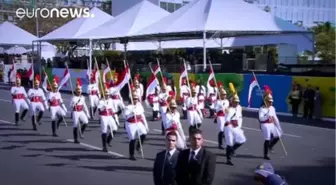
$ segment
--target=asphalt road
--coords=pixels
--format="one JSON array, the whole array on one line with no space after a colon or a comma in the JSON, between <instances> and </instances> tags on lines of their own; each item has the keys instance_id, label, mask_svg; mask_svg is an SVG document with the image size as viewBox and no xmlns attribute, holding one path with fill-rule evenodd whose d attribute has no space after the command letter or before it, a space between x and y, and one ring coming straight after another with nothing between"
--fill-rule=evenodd
<instances>
[{"instance_id":1,"label":"asphalt road","mask_svg":"<svg viewBox=\"0 0 336 185\"><path fill-rule=\"evenodd\" d=\"M19 126L13 125L14 119L14 112L9 91L0 89L0 184L7 185L28 185L32 184L47 185L71 185L75 184L88 185L97 184L101 185L152 184L152 166L156 153L164 148L164 138L160 133L160 122L148 122L151 131L144 146L145 159L139 159L135 161L128 160L128 140L124 128L120 127L108 153L101 152L100 127L96 121L91 122L85 134L85 138L78 144L72 143L72 123L68 115L66 119L68 126L61 125L58 138L51 137L51 130L50 113L45 113L43 120L43 124L38 127L38 131L33 131L30 119L26 116L26 121ZM318 184L329 185L335 184L335 140L334 123L311 121L299 119L293 120L289 118L284 118L282 124L283 129L286 134L281 138L289 155L285 155L280 143L275 148L276 153L271 155L271 161L277 172L286 177L290 184L299 185L314 185ZM202 127L206 140L205 144L207 148L217 155L216 175L213 185L220 185L224 184L237 185L253 184L252 177L254 168L263 161L262 155L263 139L256 117L256 113L246 113L243 124L245 133L248 140L237 152L237 156L233 160L235 166L226 166L225 161L225 151L217 149L217 128L212 119L206 119ZM69 104L70 95L63 94L66 104ZM187 122L183 120L184 129L187 134ZM151 116L151 111L146 109L148 118Z\"/></svg>"}]
</instances>

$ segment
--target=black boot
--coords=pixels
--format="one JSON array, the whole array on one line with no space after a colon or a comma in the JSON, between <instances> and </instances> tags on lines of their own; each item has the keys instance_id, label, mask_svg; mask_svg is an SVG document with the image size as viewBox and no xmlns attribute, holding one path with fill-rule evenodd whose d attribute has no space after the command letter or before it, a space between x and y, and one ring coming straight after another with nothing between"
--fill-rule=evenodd
<instances>
[{"instance_id":1,"label":"black boot","mask_svg":"<svg viewBox=\"0 0 336 185\"><path fill-rule=\"evenodd\" d=\"M31 118L33 129L34 130L36 131L37 129L35 120L35 116L32 116Z\"/></svg>"},{"instance_id":2,"label":"black boot","mask_svg":"<svg viewBox=\"0 0 336 185\"><path fill-rule=\"evenodd\" d=\"M233 149L232 146L227 145L226 148L226 152L227 164L233 166L233 164L231 160L231 157Z\"/></svg>"},{"instance_id":3,"label":"black boot","mask_svg":"<svg viewBox=\"0 0 336 185\"><path fill-rule=\"evenodd\" d=\"M264 146L264 159L270 160L270 158L268 156L268 151L270 143L270 141L266 140L265 139Z\"/></svg>"},{"instance_id":4,"label":"black boot","mask_svg":"<svg viewBox=\"0 0 336 185\"><path fill-rule=\"evenodd\" d=\"M87 124L82 124L81 127L81 132L83 136L85 129L86 131Z\"/></svg>"},{"instance_id":5,"label":"black boot","mask_svg":"<svg viewBox=\"0 0 336 185\"><path fill-rule=\"evenodd\" d=\"M218 148L220 149L224 149L223 144L223 139L224 131L223 133L222 131L218 133Z\"/></svg>"},{"instance_id":6,"label":"black boot","mask_svg":"<svg viewBox=\"0 0 336 185\"><path fill-rule=\"evenodd\" d=\"M40 111L38 115L37 121L40 126L41 124L41 119L43 116L44 112L42 111Z\"/></svg>"},{"instance_id":7,"label":"black boot","mask_svg":"<svg viewBox=\"0 0 336 185\"><path fill-rule=\"evenodd\" d=\"M129 152L130 160L131 160L135 161L136 159L134 155L135 150L134 152L136 140L131 140L129 144Z\"/></svg>"},{"instance_id":8,"label":"black boot","mask_svg":"<svg viewBox=\"0 0 336 185\"><path fill-rule=\"evenodd\" d=\"M56 133L56 121L52 121L51 127L52 125L52 131L53 135L51 136L55 137L59 137L58 136Z\"/></svg>"},{"instance_id":9,"label":"black boot","mask_svg":"<svg viewBox=\"0 0 336 185\"><path fill-rule=\"evenodd\" d=\"M63 116L60 116L60 117L57 122L57 129L59 129L60 124L63 120Z\"/></svg>"},{"instance_id":10,"label":"black boot","mask_svg":"<svg viewBox=\"0 0 336 185\"><path fill-rule=\"evenodd\" d=\"M190 137L193 131L194 131L194 127L193 126L189 126L188 132L189 130L189 135Z\"/></svg>"},{"instance_id":11,"label":"black boot","mask_svg":"<svg viewBox=\"0 0 336 185\"><path fill-rule=\"evenodd\" d=\"M19 126L18 125L19 119L19 113L15 113L15 125Z\"/></svg>"},{"instance_id":12,"label":"black boot","mask_svg":"<svg viewBox=\"0 0 336 185\"><path fill-rule=\"evenodd\" d=\"M28 111L28 109L27 109L23 110L23 111L20 118L23 122L24 121L26 120L24 119Z\"/></svg>"},{"instance_id":13,"label":"black boot","mask_svg":"<svg viewBox=\"0 0 336 185\"><path fill-rule=\"evenodd\" d=\"M80 143L78 140L78 128L76 127L77 128L73 128L74 144L75 143Z\"/></svg>"},{"instance_id":14,"label":"black boot","mask_svg":"<svg viewBox=\"0 0 336 185\"><path fill-rule=\"evenodd\" d=\"M104 132L101 136L103 149L102 151L104 152L108 152L106 145L107 141L107 136Z\"/></svg>"},{"instance_id":15,"label":"black boot","mask_svg":"<svg viewBox=\"0 0 336 185\"><path fill-rule=\"evenodd\" d=\"M187 119L187 111L185 110L183 110L183 119Z\"/></svg>"},{"instance_id":16,"label":"black boot","mask_svg":"<svg viewBox=\"0 0 336 185\"><path fill-rule=\"evenodd\" d=\"M93 115L95 115L97 110L97 107L94 107L93 110Z\"/></svg>"},{"instance_id":17,"label":"black boot","mask_svg":"<svg viewBox=\"0 0 336 185\"><path fill-rule=\"evenodd\" d=\"M111 133L110 133L107 138L107 145L110 147L112 147L111 142L113 137L112 137Z\"/></svg>"},{"instance_id":18,"label":"black boot","mask_svg":"<svg viewBox=\"0 0 336 185\"><path fill-rule=\"evenodd\" d=\"M271 141L269 147L269 151L270 149L271 153L274 153L273 148L275 145L275 143L276 145L279 140L279 137L274 137Z\"/></svg>"},{"instance_id":19,"label":"black boot","mask_svg":"<svg viewBox=\"0 0 336 185\"><path fill-rule=\"evenodd\" d=\"M162 131L161 135L164 135L165 133L163 121L161 123L161 131Z\"/></svg>"},{"instance_id":20,"label":"black boot","mask_svg":"<svg viewBox=\"0 0 336 185\"><path fill-rule=\"evenodd\" d=\"M94 108L90 107L90 113L89 113L92 120L94 116L93 117L94 113L93 115L93 109Z\"/></svg>"},{"instance_id":21,"label":"black boot","mask_svg":"<svg viewBox=\"0 0 336 185\"><path fill-rule=\"evenodd\" d=\"M243 145L241 144L236 143L235 145L234 143L232 154L232 156L236 156L236 153L235 153L237 149L241 146Z\"/></svg>"},{"instance_id":22,"label":"black boot","mask_svg":"<svg viewBox=\"0 0 336 185\"><path fill-rule=\"evenodd\" d=\"M141 150L140 143L141 141L141 145L143 146L145 138L146 138L146 134L145 136L144 134L140 136L140 141L139 141L138 141L136 146L136 150L140 153L141 151L140 148Z\"/></svg>"},{"instance_id":23,"label":"black boot","mask_svg":"<svg viewBox=\"0 0 336 185\"><path fill-rule=\"evenodd\" d=\"M213 118L214 114L214 110L213 109L209 109L210 113L209 118Z\"/></svg>"}]
</instances>

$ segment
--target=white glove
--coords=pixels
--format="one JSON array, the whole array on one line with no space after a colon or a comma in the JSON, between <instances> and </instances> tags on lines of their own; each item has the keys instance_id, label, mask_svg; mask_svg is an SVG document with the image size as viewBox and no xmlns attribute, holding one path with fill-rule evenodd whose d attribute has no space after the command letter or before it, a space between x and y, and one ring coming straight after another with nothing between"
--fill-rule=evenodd
<instances>
[{"instance_id":1,"label":"white glove","mask_svg":"<svg viewBox=\"0 0 336 185\"><path fill-rule=\"evenodd\" d=\"M67 109L63 103L62 106L62 107L65 112L67 112Z\"/></svg>"},{"instance_id":2,"label":"white glove","mask_svg":"<svg viewBox=\"0 0 336 185\"><path fill-rule=\"evenodd\" d=\"M88 119L91 119L90 113L89 115L87 112L86 116L87 114Z\"/></svg>"}]
</instances>

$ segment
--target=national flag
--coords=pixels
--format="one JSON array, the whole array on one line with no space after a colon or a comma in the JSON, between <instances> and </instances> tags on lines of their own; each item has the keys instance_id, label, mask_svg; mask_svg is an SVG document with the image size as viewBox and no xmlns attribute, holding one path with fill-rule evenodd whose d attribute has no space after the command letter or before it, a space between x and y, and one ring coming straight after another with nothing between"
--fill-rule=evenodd
<instances>
[{"instance_id":1,"label":"national flag","mask_svg":"<svg viewBox=\"0 0 336 185\"><path fill-rule=\"evenodd\" d=\"M126 67L121 74L120 78L118 78L118 80L116 84L115 85L116 88L120 90L121 89L128 83L131 78L130 69L127 67Z\"/></svg>"},{"instance_id":2,"label":"national flag","mask_svg":"<svg viewBox=\"0 0 336 185\"><path fill-rule=\"evenodd\" d=\"M161 70L161 69L159 65L155 65L153 69L154 76L155 75L157 75Z\"/></svg>"},{"instance_id":3,"label":"national flag","mask_svg":"<svg viewBox=\"0 0 336 185\"><path fill-rule=\"evenodd\" d=\"M105 69L103 73L103 80L104 84L106 81L106 77L107 73L111 71L109 64Z\"/></svg>"},{"instance_id":4,"label":"national flag","mask_svg":"<svg viewBox=\"0 0 336 185\"><path fill-rule=\"evenodd\" d=\"M259 85L254 75L253 76L249 86L248 99L248 107L250 107L252 103L252 93L254 88L258 86L259 86Z\"/></svg>"},{"instance_id":5,"label":"national flag","mask_svg":"<svg viewBox=\"0 0 336 185\"><path fill-rule=\"evenodd\" d=\"M213 70L214 69L210 68L209 75L207 82L207 87L211 87L213 83L214 85L215 83L214 78L215 80L215 75Z\"/></svg>"},{"instance_id":6,"label":"national flag","mask_svg":"<svg viewBox=\"0 0 336 185\"><path fill-rule=\"evenodd\" d=\"M10 71L10 77L9 81L14 82L15 82L17 72L16 65L17 64L13 63L11 68Z\"/></svg>"},{"instance_id":7,"label":"national flag","mask_svg":"<svg viewBox=\"0 0 336 185\"><path fill-rule=\"evenodd\" d=\"M155 89L158 85L159 87L159 82L155 75L155 73L152 73L149 79L147 85L148 83L146 91L146 97L145 95L146 99L147 99L149 95L153 94L155 91Z\"/></svg>"},{"instance_id":8,"label":"national flag","mask_svg":"<svg viewBox=\"0 0 336 185\"><path fill-rule=\"evenodd\" d=\"M64 72L63 78L62 79L57 90L58 91L62 88L63 84L65 87L67 82L70 78L70 74L68 68L66 68Z\"/></svg>"},{"instance_id":9,"label":"national flag","mask_svg":"<svg viewBox=\"0 0 336 185\"><path fill-rule=\"evenodd\" d=\"M33 81L34 77L34 74L33 63L32 63L27 73L28 76L30 81Z\"/></svg>"},{"instance_id":10,"label":"national flag","mask_svg":"<svg viewBox=\"0 0 336 185\"><path fill-rule=\"evenodd\" d=\"M48 80L48 76L46 72L44 74L44 79L42 84L42 88L46 91L49 91L47 90Z\"/></svg>"},{"instance_id":11,"label":"national flag","mask_svg":"<svg viewBox=\"0 0 336 185\"><path fill-rule=\"evenodd\" d=\"M179 88L181 88L183 79L186 78L187 78L188 74L187 75L187 70L185 66L185 64L182 69L181 74L179 80Z\"/></svg>"}]
</instances>

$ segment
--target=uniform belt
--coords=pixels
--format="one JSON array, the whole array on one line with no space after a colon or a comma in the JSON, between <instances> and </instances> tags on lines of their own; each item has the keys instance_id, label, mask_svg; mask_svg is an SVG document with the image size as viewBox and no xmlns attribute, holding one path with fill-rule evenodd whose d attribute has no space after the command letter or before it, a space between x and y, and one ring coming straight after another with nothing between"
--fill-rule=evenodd
<instances>
[{"instance_id":1,"label":"uniform belt","mask_svg":"<svg viewBox=\"0 0 336 185\"><path fill-rule=\"evenodd\" d=\"M13 99L23 99L24 98L24 94L15 94L14 96L13 94Z\"/></svg>"},{"instance_id":2,"label":"uniform belt","mask_svg":"<svg viewBox=\"0 0 336 185\"><path fill-rule=\"evenodd\" d=\"M111 98L115 100L121 99L119 97L119 96L120 95L111 95Z\"/></svg>"},{"instance_id":3,"label":"uniform belt","mask_svg":"<svg viewBox=\"0 0 336 185\"><path fill-rule=\"evenodd\" d=\"M98 91L94 90L93 91L92 90L90 94L93 95L98 95Z\"/></svg>"},{"instance_id":4,"label":"uniform belt","mask_svg":"<svg viewBox=\"0 0 336 185\"><path fill-rule=\"evenodd\" d=\"M142 116L140 115L135 115L137 116L133 116L127 119L127 122L131 123L135 123L143 121L142 120Z\"/></svg>"},{"instance_id":5,"label":"uniform belt","mask_svg":"<svg viewBox=\"0 0 336 185\"><path fill-rule=\"evenodd\" d=\"M218 113L217 111L217 116L225 116L225 113L223 111L219 111Z\"/></svg>"},{"instance_id":6,"label":"uniform belt","mask_svg":"<svg viewBox=\"0 0 336 185\"><path fill-rule=\"evenodd\" d=\"M42 98L38 96L35 96L30 99L32 103L33 102L42 102Z\"/></svg>"},{"instance_id":7,"label":"uniform belt","mask_svg":"<svg viewBox=\"0 0 336 185\"><path fill-rule=\"evenodd\" d=\"M105 109L101 111L99 111L99 115L102 116L110 116L116 114L111 110L113 109Z\"/></svg>"},{"instance_id":8,"label":"uniform belt","mask_svg":"<svg viewBox=\"0 0 336 185\"><path fill-rule=\"evenodd\" d=\"M85 106L82 105L75 105L73 110L78 112L83 111L83 107Z\"/></svg>"},{"instance_id":9,"label":"uniform belt","mask_svg":"<svg viewBox=\"0 0 336 185\"><path fill-rule=\"evenodd\" d=\"M174 131L178 129L177 125L178 124L174 123L167 129L165 130L170 131Z\"/></svg>"},{"instance_id":10,"label":"uniform belt","mask_svg":"<svg viewBox=\"0 0 336 185\"><path fill-rule=\"evenodd\" d=\"M160 101L159 104L160 102L160 106L167 106L167 102L164 102Z\"/></svg>"},{"instance_id":11,"label":"uniform belt","mask_svg":"<svg viewBox=\"0 0 336 185\"><path fill-rule=\"evenodd\" d=\"M60 104L60 100L54 100L50 101L50 106L59 106Z\"/></svg>"},{"instance_id":12,"label":"uniform belt","mask_svg":"<svg viewBox=\"0 0 336 185\"><path fill-rule=\"evenodd\" d=\"M270 124L274 122L270 119L268 119L264 121L260 121L261 124Z\"/></svg>"},{"instance_id":13,"label":"uniform belt","mask_svg":"<svg viewBox=\"0 0 336 185\"><path fill-rule=\"evenodd\" d=\"M238 120L231 120L230 122L225 124L225 126L233 125L231 126L236 127L238 126Z\"/></svg>"},{"instance_id":14,"label":"uniform belt","mask_svg":"<svg viewBox=\"0 0 336 185\"><path fill-rule=\"evenodd\" d=\"M188 109L186 110L191 111L195 111L196 110L196 106L191 106L193 107L188 107Z\"/></svg>"}]
</instances>

